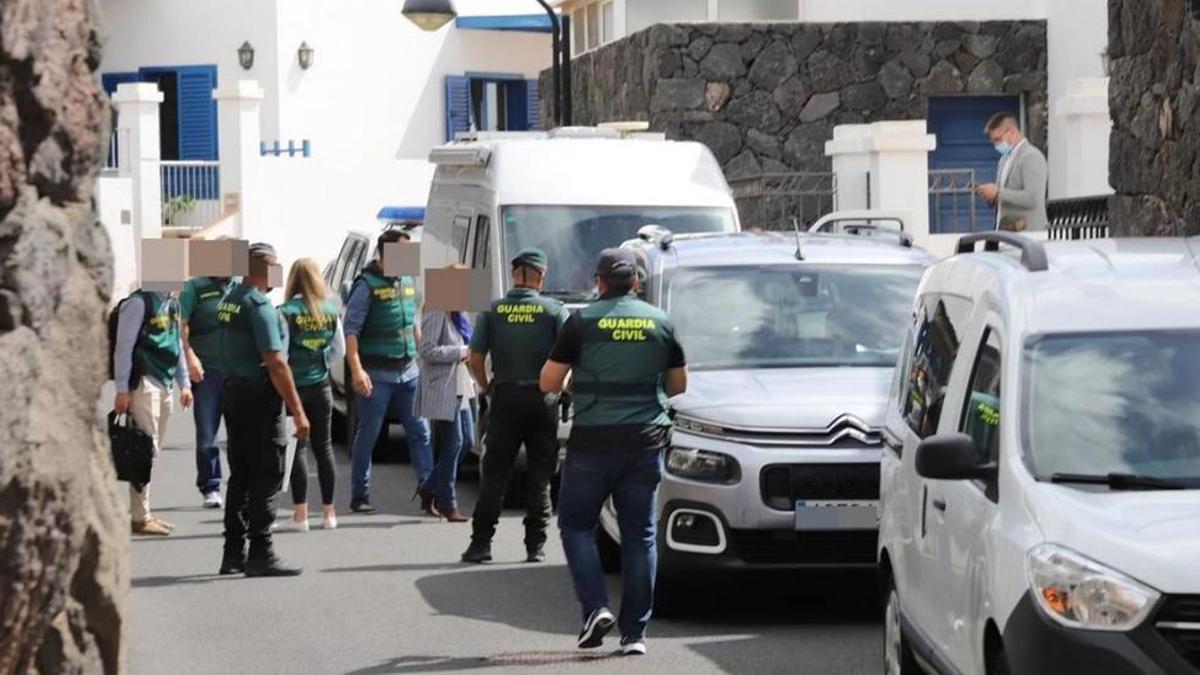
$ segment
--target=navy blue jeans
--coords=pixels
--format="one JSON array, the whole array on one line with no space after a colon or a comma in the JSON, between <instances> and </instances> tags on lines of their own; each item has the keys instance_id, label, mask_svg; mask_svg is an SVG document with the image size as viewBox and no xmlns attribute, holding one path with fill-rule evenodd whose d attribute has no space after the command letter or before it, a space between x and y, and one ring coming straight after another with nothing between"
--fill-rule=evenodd
<instances>
[{"instance_id":1,"label":"navy blue jeans","mask_svg":"<svg viewBox=\"0 0 1200 675\"><path fill-rule=\"evenodd\" d=\"M436 505L439 510L445 511L457 507L456 486L458 470L464 446L464 417L461 412L454 420L431 420L433 442L436 450L437 460L432 477Z\"/></svg>"},{"instance_id":2,"label":"navy blue jeans","mask_svg":"<svg viewBox=\"0 0 1200 675\"><path fill-rule=\"evenodd\" d=\"M206 367L203 380L199 382L192 382L193 404L196 450L196 486L202 494L219 491L222 477L219 446L216 440L221 421L222 386L225 378L221 371Z\"/></svg>"},{"instance_id":3,"label":"navy blue jeans","mask_svg":"<svg viewBox=\"0 0 1200 675\"><path fill-rule=\"evenodd\" d=\"M388 413L400 420L405 429L410 458L418 484L424 484L433 472L433 460L429 426L425 419L414 415L413 403L418 381L392 382L372 374L373 389L371 397L355 396L357 422L351 452L351 486L353 499L368 499L373 449Z\"/></svg>"},{"instance_id":4,"label":"navy blue jeans","mask_svg":"<svg viewBox=\"0 0 1200 675\"><path fill-rule=\"evenodd\" d=\"M611 496L616 509L621 538L623 594L618 623L623 638L643 638L652 613L654 585L657 561L655 504L661 476L661 448L635 444L621 444L603 449L592 447L581 449L576 444L569 444L565 465L562 472L558 519L564 550L584 619L597 609L608 606L607 590L595 537L600 512L606 499ZM572 443L575 439L578 428L572 432Z\"/></svg>"}]
</instances>

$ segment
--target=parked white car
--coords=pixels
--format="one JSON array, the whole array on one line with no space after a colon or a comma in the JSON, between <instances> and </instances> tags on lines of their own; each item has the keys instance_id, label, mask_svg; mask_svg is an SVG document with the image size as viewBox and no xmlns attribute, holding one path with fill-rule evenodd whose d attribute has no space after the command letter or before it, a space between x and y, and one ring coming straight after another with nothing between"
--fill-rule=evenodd
<instances>
[{"instance_id":1,"label":"parked white car","mask_svg":"<svg viewBox=\"0 0 1200 675\"><path fill-rule=\"evenodd\" d=\"M1193 673L1200 659L1200 239L1103 240L1041 244L1013 233L986 233L962 238L958 255L931 267L922 281L888 407L881 475L880 561L886 597L886 673L916 673L918 666L941 673ZM978 241L1015 246L1018 252L969 252Z\"/></svg>"}]
</instances>

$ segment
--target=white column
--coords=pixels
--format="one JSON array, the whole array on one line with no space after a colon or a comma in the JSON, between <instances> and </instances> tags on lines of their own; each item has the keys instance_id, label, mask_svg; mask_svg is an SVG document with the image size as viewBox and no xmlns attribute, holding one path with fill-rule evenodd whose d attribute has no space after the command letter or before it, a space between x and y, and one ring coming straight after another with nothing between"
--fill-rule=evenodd
<instances>
[{"instance_id":1,"label":"white column","mask_svg":"<svg viewBox=\"0 0 1200 675\"><path fill-rule=\"evenodd\" d=\"M872 209L905 211L912 216L907 229L919 245L929 237L928 180L928 154L936 148L936 136L927 133L925 120L879 122L866 125L840 125L834 128L834 139L826 143L826 154L832 158L837 176L840 210L865 207L868 193L865 182L869 181L869 204ZM841 200L845 189L846 201Z\"/></svg>"},{"instance_id":2,"label":"white column","mask_svg":"<svg viewBox=\"0 0 1200 675\"><path fill-rule=\"evenodd\" d=\"M140 241L144 239L157 239L162 237L162 220L160 155L159 108L164 96L154 83L124 83L119 85L113 99L118 111L118 126L127 139L127 163L132 186L132 223L135 272L134 279L140 280L142 272Z\"/></svg>"},{"instance_id":3,"label":"white column","mask_svg":"<svg viewBox=\"0 0 1200 675\"><path fill-rule=\"evenodd\" d=\"M1071 168L1065 174L1062 197L1066 198L1107 195L1113 193L1109 180L1109 141L1112 125L1109 113L1108 90L1108 78L1084 78L1068 81L1066 95L1055 104L1056 115L1062 118L1065 140L1066 164Z\"/></svg>"},{"instance_id":4,"label":"white column","mask_svg":"<svg viewBox=\"0 0 1200 675\"><path fill-rule=\"evenodd\" d=\"M220 191L226 212L236 210L233 232L235 238L254 240L256 234L267 231L263 209L264 197L261 185L260 125L261 109L264 92L257 82L252 80L241 80L223 85L212 93L218 104L218 119L220 170Z\"/></svg>"}]
</instances>

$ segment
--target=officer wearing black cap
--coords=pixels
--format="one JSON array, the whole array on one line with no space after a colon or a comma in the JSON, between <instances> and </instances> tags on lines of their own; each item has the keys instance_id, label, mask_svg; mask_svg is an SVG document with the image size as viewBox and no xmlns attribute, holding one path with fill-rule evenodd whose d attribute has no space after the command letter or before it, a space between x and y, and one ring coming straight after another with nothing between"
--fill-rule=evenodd
<instances>
[{"instance_id":1,"label":"officer wearing black cap","mask_svg":"<svg viewBox=\"0 0 1200 675\"><path fill-rule=\"evenodd\" d=\"M622 651L626 654L645 654L645 630L651 614L656 562L655 499L660 481L660 453L669 446L671 422L667 398L685 392L688 377L683 352L663 311L633 296L639 285L638 258L630 249L607 249L601 253L595 273L600 299L571 316L540 375L542 392L560 392L569 373L573 379L574 415L559 497L559 523L564 549L585 620L577 643L580 648L600 647L603 637L617 622L622 634ZM619 621L609 609L605 581L594 537L601 508L610 495L616 509L622 547L623 597Z\"/></svg>"},{"instance_id":2,"label":"officer wearing black cap","mask_svg":"<svg viewBox=\"0 0 1200 675\"><path fill-rule=\"evenodd\" d=\"M230 472L227 486L225 520L225 546L219 573L253 576L293 576L301 570L284 565L273 553L271 527L275 518L276 498L284 473L284 454L287 444L283 410L284 403L294 419L297 440L307 438L310 427L288 366L286 328L266 294L282 275L272 246L258 242L249 247L249 275L232 288L218 306L219 345L226 377L223 389L223 410L228 436L227 450ZM250 545L248 558L244 550L247 538Z\"/></svg>"},{"instance_id":3,"label":"officer wearing black cap","mask_svg":"<svg viewBox=\"0 0 1200 675\"><path fill-rule=\"evenodd\" d=\"M486 450L482 457L480 495L473 514L471 543L462 557L463 562L481 563L491 560L491 542L502 507L510 473L522 444L526 450L526 493L525 542L528 563L545 561L546 532L551 514L550 482L557 462L557 395L545 396L538 388L539 373L569 314L560 302L539 295L548 269L546 254L539 249L524 249L511 260L512 289L478 317L472 337L468 365L483 391L491 393ZM493 375L489 380L485 362L490 353Z\"/></svg>"}]
</instances>

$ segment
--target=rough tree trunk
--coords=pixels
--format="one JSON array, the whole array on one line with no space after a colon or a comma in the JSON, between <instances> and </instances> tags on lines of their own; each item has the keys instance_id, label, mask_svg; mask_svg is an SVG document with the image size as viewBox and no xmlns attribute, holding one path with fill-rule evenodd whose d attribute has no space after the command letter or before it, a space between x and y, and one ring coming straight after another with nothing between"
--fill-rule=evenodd
<instances>
[{"instance_id":1,"label":"rough tree trunk","mask_svg":"<svg viewBox=\"0 0 1200 675\"><path fill-rule=\"evenodd\" d=\"M111 291L111 249L93 207L94 185L107 138L108 107L98 85L99 45L95 0L0 0L0 673L112 673L121 669L122 614L127 587L128 520L118 504L107 441L97 421L96 402L106 374L105 311Z\"/></svg>"}]
</instances>

